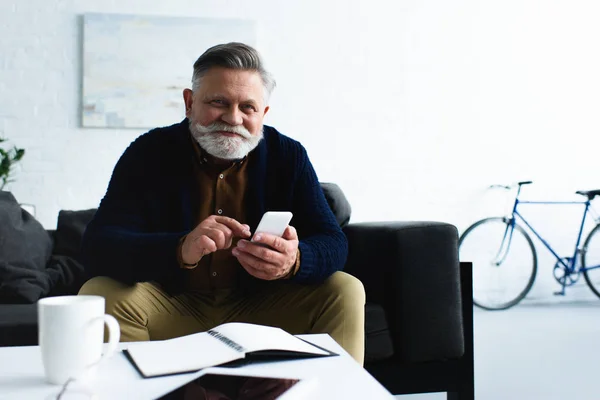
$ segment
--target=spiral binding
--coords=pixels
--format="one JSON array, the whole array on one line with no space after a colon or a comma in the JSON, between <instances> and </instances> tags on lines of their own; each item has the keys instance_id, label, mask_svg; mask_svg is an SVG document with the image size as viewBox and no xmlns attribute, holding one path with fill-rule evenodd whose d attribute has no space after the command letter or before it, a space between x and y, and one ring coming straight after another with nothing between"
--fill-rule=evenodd
<instances>
[{"instance_id":1,"label":"spiral binding","mask_svg":"<svg viewBox=\"0 0 600 400\"><path fill-rule=\"evenodd\" d=\"M245 348L234 341L230 339L218 332L214 330L208 330L207 333L212 336L219 340L226 345L231 348L239 352L245 352Z\"/></svg>"}]
</instances>

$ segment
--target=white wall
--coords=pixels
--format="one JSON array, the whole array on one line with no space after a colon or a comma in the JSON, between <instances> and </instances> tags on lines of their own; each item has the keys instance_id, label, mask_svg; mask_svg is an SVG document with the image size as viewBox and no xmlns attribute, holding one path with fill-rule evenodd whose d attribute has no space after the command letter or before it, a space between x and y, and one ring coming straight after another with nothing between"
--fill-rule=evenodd
<instances>
[{"instance_id":1,"label":"white wall","mask_svg":"<svg viewBox=\"0 0 600 400\"><path fill-rule=\"evenodd\" d=\"M36 204L38 217L46 227L55 227L58 210L96 207L105 190L113 165L127 145L143 131L79 128L81 69L81 14L94 12L257 19L260 27L259 47L278 82L267 122L306 145L321 179L339 183L352 203L353 221L423 219L450 221L462 229L474 219L499 208L499 196L485 192L486 185L530 178L538 183L525 193L566 198L576 189L600 187L598 147L600 128L600 53L596 50L600 31L600 6L595 0L508 0L501 2L468 0L340 1L238 1L174 0L167 2L136 0L27 0L0 0L0 133L28 151L11 189L20 202ZM544 219L534 212L534 217L555 242L566 249L576 223L570 223L571 211ZM546 298L554 287L550 275L552 260L542 257L539 278L533 294Z\"/></svg>"}]
</instances>

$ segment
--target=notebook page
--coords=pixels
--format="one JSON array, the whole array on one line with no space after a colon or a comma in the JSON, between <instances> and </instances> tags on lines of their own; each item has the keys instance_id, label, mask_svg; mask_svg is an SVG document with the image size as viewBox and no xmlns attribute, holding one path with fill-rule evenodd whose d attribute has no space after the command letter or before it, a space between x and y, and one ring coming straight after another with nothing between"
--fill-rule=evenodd
<instances>
[{"instance_id":1,"label":"notebook page","mask_svg":"<svg viewBox=\"0 0 600 400\"><path fill-rule=\"evenodd\" d=\"M329 355L329 353L311 345L299 339L279 328L245 323L236 323L234 322L221 325L213 329L242 346L246 352L265 350L283 350L313 354L320 355Z\"/></svg>"},{"instance_id":2,"label":"notebook page","mask_svg":"<svg viewBox=\"0 0 600 400\"><path fill-rule=\"evenodd\" d=\"M168 340L136 343L129 345L127 350L144 376L153 376L170 374L193 371L239 359L244 358L244 354L233 349L205 333L199 333Z\"/></svg>"}]
</instances>

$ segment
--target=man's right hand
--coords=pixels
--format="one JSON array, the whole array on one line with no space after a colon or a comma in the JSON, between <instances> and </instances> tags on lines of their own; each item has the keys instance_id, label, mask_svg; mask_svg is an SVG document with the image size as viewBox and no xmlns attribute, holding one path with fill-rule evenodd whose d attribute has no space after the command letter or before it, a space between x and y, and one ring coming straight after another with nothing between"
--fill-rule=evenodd
<instances>
[{"instance_id":1,"label":"man's right hand","mask_svg":"<svg viewBox=\"0 0 600 400\"><path fill-rule=\"evenodd\" d=\"M249 226L241 223L231 218L222 216L212 215L203 220L195 229L186 236L181 248L181 254L183 262L187 264L196 264L203 256L219 250L230 248L234 237L249 238L251 234Z\"/></svg>"}]
</instances>

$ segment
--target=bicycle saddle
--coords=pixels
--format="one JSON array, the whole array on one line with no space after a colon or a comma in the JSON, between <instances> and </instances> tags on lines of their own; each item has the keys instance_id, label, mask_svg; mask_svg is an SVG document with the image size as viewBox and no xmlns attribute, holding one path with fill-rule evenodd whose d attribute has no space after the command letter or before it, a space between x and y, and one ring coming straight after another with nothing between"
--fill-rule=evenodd
<instances>
[{"instance_id":1,"label":"bicycle saddle","mask_svg":"<svg viewBox=\"0 0 600 400\"><path fill-rule=\"evenodd\" d=\"M599 196L600 194L600 189L596 190L586 191L577 191L576 194L582 195L588 197L589 201L590 200L594 199L595 196Z\"/></svg>"}]
</instances>

